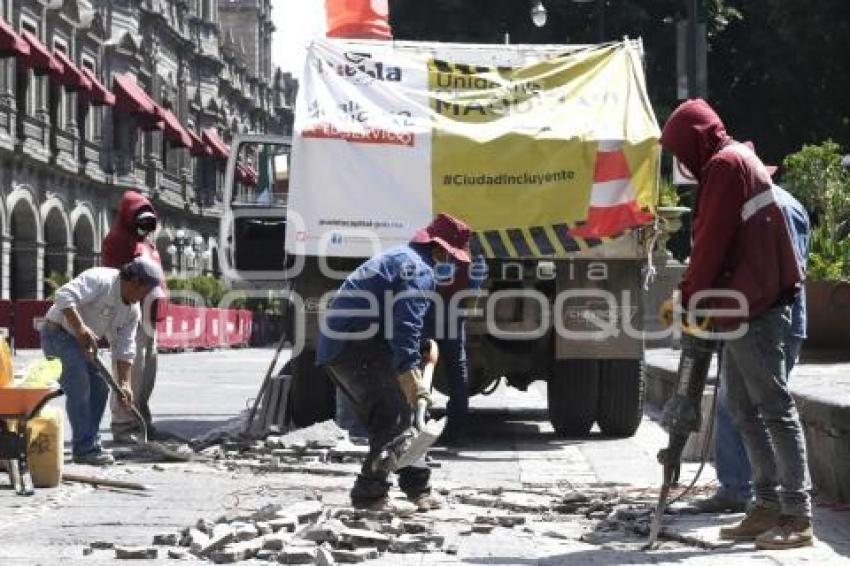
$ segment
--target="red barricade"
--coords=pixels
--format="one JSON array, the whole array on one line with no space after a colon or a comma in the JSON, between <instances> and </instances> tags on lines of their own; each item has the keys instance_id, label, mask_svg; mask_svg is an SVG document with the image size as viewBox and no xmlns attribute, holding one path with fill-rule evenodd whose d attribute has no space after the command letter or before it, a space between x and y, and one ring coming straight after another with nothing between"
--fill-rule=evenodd
<instances>
[{"instance_id":1,"label":"red barricade","mask_svg":"<svg viewBox=\"0 0 850 566\"><path fill-rule=\"evenodd\" d=\"M40 338L36 327L43 319L52 304L50 301L24 299L16 301L14 307L14 343L16 349L25 349L40 348Z\"/></svg>"},{"instance_id":2,"label":"red barricade","mask_svg":"<svg viewBox=\"0 0 850 566\"><path fill-rule=\"evenodd\" d=\"M242 328L242 346L247 347L249 346L252 334L253 326L253 315L252 311L244 309L239 311L240 321Z\"/></svg>"},{"instance_id":3,"label":"red barricade","mask_svg":"<svg viewBox=\"0 0 850 566\"><path fill-rule=\"evenodd\" d=\"M226 344L231 347L238 345L241 341L241 337L238 311L229 308L226 312L226 318L227 322L226 326L225 339Z\"/></svg>"},{"instance_id":4,"label":"red barricade","mask_svg":"<svg viewBox=\"0 0 850 566\"><path fill-rule=\"evenodd\" d=\"M13 305L11 301L7 300L0 300L0 334L6 337L7 341L11 342L11 337L13 333Z\"/></svg>"},{"instance_id":5,"label":"red barricade","mask_svg":"<svg viewBox=\"0 0 850 566\"><path fill-rule=\"evenodd\" d=\"M188 330L186 338L187 347L194 349L206 349L211 347L206 338L206 319L208 309L204 307L185 307L185 316L188 323Z\"/></svg>"},{"instance_id":6,"label":"red barricade","mask_svg":"<svg viewBox=\"0 0 850 566\"><path fill-rule=\"evenodd\" d=\"M157 333L158 349L166 351L171 350L176 350L180 348L180 342L178 338L180 306L170 303L165 308L165 314L162 320L157 323Z\"/></svg>"},{"instance_id":7,"label":"red barricade","mask_svg":"<svg viewBox=\"0 0 850 566\"><path fill-rule=\"evenodd\" d=\"M206 343L208 348L221 348L221 333L222 323L219 314L222 309L207 309L207 314L204 326L205 327L204 340Z\"/></svg>"}]
</instances>

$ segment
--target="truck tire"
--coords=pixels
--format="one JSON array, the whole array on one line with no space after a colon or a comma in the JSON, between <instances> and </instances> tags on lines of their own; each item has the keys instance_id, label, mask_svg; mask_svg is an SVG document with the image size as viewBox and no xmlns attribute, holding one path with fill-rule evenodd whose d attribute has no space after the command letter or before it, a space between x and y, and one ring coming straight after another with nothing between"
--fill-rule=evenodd
<instances>
[{"instance_id":1,"label":"truck tire","mask_svg":"<svg viewBox=\"0 0 850 566\"><path fill-rule=\"evenodd\" d=\"M599 360L556 360L553 374L548 381L547 388L549 419L557 435L564 437L584 437L588 436L596 418L598 400Z\"/></svg>"},{"instance_id":2,"label":"truck tire","mask_svg":"<svg viewBox=\"0 0 850 566\"><path fill-rule=\"evenodd\" d=\"M288 405L291 424L299 428L304 427L333 418L335 413L335 386L323 369L315 366L315 354L313 350L306 349L292 362L293 378L289 393Z\"/></svg>"},{"instance_id":3,"label":"truck tire","mask_svg":"<svg viewBox=\"0 0 850 566\"><path fill-rule=\"evenodd\" d=\"M630 437L634 435L642 419L645 390L644 365L641 360L606 360L601 362L601 368L599 388L599 401L597 415L597 421L604 436L611 437Z\"/></svg>"}]
</instances>

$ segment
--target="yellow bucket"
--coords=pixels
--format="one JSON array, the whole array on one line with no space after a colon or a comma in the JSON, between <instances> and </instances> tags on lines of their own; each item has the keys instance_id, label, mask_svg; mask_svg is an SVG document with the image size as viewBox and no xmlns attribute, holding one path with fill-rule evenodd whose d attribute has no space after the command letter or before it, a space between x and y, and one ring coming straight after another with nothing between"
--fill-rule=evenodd
<instances>
[{"instance_id":1,"label":"yellow bucket","mask_svg":"<svg viewBox=\"0 0 850 566\"><path fill-rule=\"evenodd\" d=\"M4 337L0 337L0 387L11 387L13 380L12 355L6 339Z\"/></svg>"},{"instance_id":2,"label":"yellow bucket","mask_svg":"<svg viewBox=\"0 0 850 566\"><path fill-rule=\"evenodd\" d=\"M45 407L40 414L27 422L27 458L34 486L40 488L57 487L61 480L63 465L63 417L62 410L58 407Z\"/></svg>"}]
</instances>

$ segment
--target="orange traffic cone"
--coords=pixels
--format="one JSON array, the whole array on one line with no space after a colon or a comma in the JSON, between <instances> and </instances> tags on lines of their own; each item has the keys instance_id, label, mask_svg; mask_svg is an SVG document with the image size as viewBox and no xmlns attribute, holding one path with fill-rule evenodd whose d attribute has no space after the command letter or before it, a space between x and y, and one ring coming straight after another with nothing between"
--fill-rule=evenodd
<instances>
[{"instance_id":1,"label":"orange traffic cone","mask_svg":"<svg viewBox=\"0 0 850 566\"><path fill-rule=\"evenodd\" d=\"M631 228L652 222L654 216L640 209L636 199L636 192L631 181L631 176L624 151L622 141L599 141L587 221L570 230L570 236L584 238L599 238L616 236Z\"/></svg>"},{"instance_id":2,"label":"orange traffic cone","mask_svg":"<svg viewBox=\"0 0 850 566\"><path fill-rule=\"evenodd\" d=\"M392 34L389 22L389 9L388 0L326 0L326 10L328 27L327 36L334 38L363 39L392 39Z\"/></svg>"}]
</instances>

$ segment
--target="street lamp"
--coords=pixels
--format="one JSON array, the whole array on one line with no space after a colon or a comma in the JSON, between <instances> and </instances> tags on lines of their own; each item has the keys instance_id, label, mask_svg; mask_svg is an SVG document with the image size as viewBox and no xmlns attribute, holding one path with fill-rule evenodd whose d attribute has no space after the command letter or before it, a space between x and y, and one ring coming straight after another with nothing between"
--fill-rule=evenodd
<instances>
[{"instance_id":1,"label":"street lamp","mask_svg":"<svg viewBox=\"0 0 850 566\"><path fill-rule=\"evenodd\" d=\"M181 272L186 268L194 267L196 258L199 258L206 264L211 256L210 251L205 249L203 236L199 235L190 238L183 229L178 229L166 251L170 255L177 260L172 264L176 266L176 270L173 266L173 271ZM185 266L183 261L185 257Z\"/></svg>"},{"instance_id":2,"label":"street lamp","mask_svg":"<svg viewBox=\"0 0 850 566\"><path fill-rule=\"evenodd\" d=\"M544 27L548 20L548 13L546 8L544 5L542 0L532 0L532 4L530 13L533 24L537 27Z\"/></svg>"}]
</instances>

